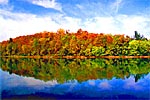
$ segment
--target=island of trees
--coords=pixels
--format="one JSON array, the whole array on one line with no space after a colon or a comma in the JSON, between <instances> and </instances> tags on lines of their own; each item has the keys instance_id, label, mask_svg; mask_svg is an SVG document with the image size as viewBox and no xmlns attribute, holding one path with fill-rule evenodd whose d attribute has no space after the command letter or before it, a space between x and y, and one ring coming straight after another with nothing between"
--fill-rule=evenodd
<instances>
[{"instance_id":1,"label":"island of trees","mask_svg":"<svg viewBox=\"0 0 150 100\"><path fill-rule=\"evenodd\" d=\"M43 57L41 56L50 57L50 56L57 57L61 57L72 56L77 57L81 56L88 57L111 56L150 56L150 39L147 39L142 36L136 31L135 32L134 38L128 37L130 36L120 35L116 35L99 33L90 33L81 29L79 29L76 33L72 33L64 30L65 29L60 29L56 31L58 32L48 32L46 31L32 35L21 36L14 38L10 38L9 40L0 42L0 56L3 57L14 56L18 56L31 57L36 56Z\"/></svg>"}]
</instances>

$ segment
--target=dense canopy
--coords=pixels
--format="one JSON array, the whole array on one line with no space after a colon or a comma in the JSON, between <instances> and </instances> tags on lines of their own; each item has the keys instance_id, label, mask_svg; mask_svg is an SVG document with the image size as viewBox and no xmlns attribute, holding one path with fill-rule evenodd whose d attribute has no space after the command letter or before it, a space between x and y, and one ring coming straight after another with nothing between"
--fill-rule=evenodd
<instances>
[{"instance_id":1,"label":"dense canopy","mask_svg":"<svg viewBox=\"0 0 150 100\"><path fill-rule=\"evenodd\" d=\"M149 40L145 38L135 31L135 35L133 39L128 36L122 35L116 35L100 33L89 33L80 29L75 33L72 33L63 29L60 29L56 31L58 32L49 32L45 31L40 33L37 33L33 35L21 36L5 41L1 42L0 45L1 49L0 50L0 55L3 56L10 56L14 55L21 56L69 56L150 56L150 40Z\"/></svg>"}]
</instances>

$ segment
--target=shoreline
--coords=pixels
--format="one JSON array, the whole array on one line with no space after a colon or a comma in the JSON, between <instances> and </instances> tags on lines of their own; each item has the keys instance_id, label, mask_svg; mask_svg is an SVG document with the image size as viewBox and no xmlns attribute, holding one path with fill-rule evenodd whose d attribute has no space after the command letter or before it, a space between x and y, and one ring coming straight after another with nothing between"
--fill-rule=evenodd
<instances>
[{"instance_id":1,"label":"shoreline","mask_svg":"<svg viewBox=\"0 0 150 100\"><path fill-rule=\"evenodd\" d=\"M150 58L150 56L17 56L13 55L15 56L0 56L0 58L39 58L48 59L49 58L54 59L52 58L57 59L89 59L102 58L115 59L124 58L122 59L135 58Z\"/></svg>"}]
</instances>

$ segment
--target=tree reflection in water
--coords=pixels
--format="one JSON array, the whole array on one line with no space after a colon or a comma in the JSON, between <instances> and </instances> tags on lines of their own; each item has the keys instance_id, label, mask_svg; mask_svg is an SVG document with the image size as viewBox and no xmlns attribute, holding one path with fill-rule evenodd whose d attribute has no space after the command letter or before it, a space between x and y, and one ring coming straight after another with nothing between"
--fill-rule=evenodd
<instances>
[{"instance_id":1,"label":"tree reflection in water","mask_svg":"<svg viewBox=\"0 0 150 100\"><path fill-rule=\"evenodd\" d=\"M70 80L76 80L79 82L88 81L86 80L93 79L106 79L111 80L113 77L122 79L127 78L131 75L134 75L135 79L135 83L136 82L145 75L149 73L150 71L150 64L149 59L37 59L21 58L17 59L11 58L0 58L1 68L2 70L7 71L11 74L14 73L22 76L33 77L37 79L43 80L45 81L56 80L60 83L62 83L66 82Z\"/></svg>"}]
</instances>

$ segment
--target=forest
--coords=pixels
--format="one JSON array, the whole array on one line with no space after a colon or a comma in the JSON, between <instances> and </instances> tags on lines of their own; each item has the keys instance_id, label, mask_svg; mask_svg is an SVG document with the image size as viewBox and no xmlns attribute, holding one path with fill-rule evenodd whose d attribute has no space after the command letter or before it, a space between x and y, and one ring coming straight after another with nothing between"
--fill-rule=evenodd
<instances>
[{"instance_id":1,"label":"forest","mask_svg":"<svg viewBox=\"0 0 150 100\"><path fill-rule=\"evenodd\" d=\"M11 38L8 40L0 42L0 55L1 57L8 56L56 56L60 57L65 56L150 56L150 39L144 38L144 36L141 36L136 30L135 33L134 38L127 36L121 34L121 35L116 34L116 35L100 33L90 33L81 29L79 29L76 33L72 33L63 29L58 29L57 32L51 32L43 31L45 32L36 33L33 35L20 36L15 38Z\"/></svg>"}]
</instances>

